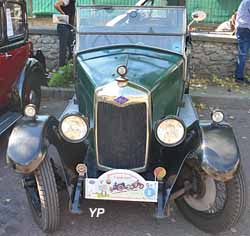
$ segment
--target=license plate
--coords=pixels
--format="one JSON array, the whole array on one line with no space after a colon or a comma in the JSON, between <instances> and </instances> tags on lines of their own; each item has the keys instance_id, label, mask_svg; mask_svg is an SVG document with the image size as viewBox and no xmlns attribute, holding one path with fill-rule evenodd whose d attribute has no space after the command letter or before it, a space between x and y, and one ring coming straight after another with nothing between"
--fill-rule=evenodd
<instances>
[{"instance_id":1,"label":"license plate","mask_svg":"<svg viewBox=\"0 0 250 236\"><path fill-rule=\"evenodd\" d=\"M85 178L85 198L88 199L111 200L128 201L151 202L157 202L158 192L158 182L154 181L147 181L141 176L135 172L129 170L118 169L112 170L105 173L98 178Z\"/></svg>"}]
</instances>

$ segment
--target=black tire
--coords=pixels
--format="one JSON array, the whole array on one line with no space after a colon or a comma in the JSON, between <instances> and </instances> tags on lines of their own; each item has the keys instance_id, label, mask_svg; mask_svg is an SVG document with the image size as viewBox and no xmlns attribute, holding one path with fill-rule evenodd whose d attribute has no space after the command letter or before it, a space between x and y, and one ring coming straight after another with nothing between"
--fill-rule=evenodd
<instances>
[{"instance_id":1,"label":"black tire","mask_svg":"<svg viewBox=\"0 0 250 236\"><path fill-rule=\"evenodd\" d=\"M25 187L28 200L34 219L37 224L44 232L49 233L54 232L58 228L60 220L60 215L59 200L57 188L56 181L53 169L52 164L48 158L45 158L39 167L34 173L34 175L28 177L30 182L34 179L34 184ZM34 204L40 203L40 207Z\"/></svg>"},{"instance_id":2,"label":"black tire","mask_svg":"<svg viewBox=\"0 0 250 236\"><path fill-rule=\"evenodd\" d=\"M225 183L226 195L226 199L224 204L223 209L215 213L210 214L202 212L203 211L198 211L190 207L186 202L184 198L180 198L176 200L176 204L178 208L185 218L197 227L202 230L208 233L215 234L229 230L234 227L244 213L246 206L246 201L247 197L246 190L247 192L245 176L241 167L239 169L233 179ZM218 192L215 193L218 194Z\"/></svg>"}]
</instances>

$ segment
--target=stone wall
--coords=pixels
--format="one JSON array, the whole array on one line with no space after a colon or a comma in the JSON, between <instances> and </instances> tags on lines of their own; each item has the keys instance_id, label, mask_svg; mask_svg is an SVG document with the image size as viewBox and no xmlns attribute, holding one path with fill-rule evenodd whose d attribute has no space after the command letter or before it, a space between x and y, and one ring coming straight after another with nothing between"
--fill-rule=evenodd
<instances>
[{"instance_id":1,"label":"stone wall","mask_svg":"<svg viewBox=\"0 0 250 236\"><path fill-rule=\"evenodd\" d=\"M235 72L236 60L238 52L237 49L237 41L235 37L229 34L216 34L208 33L210 34L198 33L193 33L192 40L193 38L193 46L191 60L191 66L192 78L211 78L212 76L223 77L233 77ZM249 75L250 67L249 62L247 62L246 71Z\"/></svg>"},{"instance_id":2,"label":"stone wall","mask_svg":"<svg viewBox=\"0 0 250 236\"><path fill-rule=\"evenodd\" d=\"M59 62L58 58L59 46L59 42L57 34L56 29L55 27L31 27L29 31L29 37L33 44L34 50L35 51L41 49L43 52L46 58L46 64L48 71L55 71L58 67L58 62Z\"/></svg>"},{"instance_id":3,"label":"stone wall","mask_svg":"<svg viewBox=\"0 0 250 236\"><path fill-rule=\"evenodd\" d=\"M193 33L192 40L193 38L193 45L191 59L191 74L192 78L210 78L214 76L221 77L233 77L234 75L236 58L237 54L237 42L235 37L230 35L221 34L217 34ZM46 57L47 67L49 71L55 70L58 66L58 59L59 43L58 38L55 27L31 27L30 32L30 38L34 46L34 50L41 49L44 53ZM249 62L247 66L247 71L250 71L250 67Z\"/></svg>"}]
</instances>

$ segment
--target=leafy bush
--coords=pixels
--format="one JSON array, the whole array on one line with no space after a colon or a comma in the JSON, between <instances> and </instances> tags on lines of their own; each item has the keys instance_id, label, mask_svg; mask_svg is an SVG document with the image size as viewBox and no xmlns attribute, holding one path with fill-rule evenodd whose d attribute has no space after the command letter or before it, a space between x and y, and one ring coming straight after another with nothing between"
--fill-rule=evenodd
<instances>
[{"instance_id":1,"label":"leafy bush","mask_svg":"<svg viewBox=\"0 0 250 236\"><path fill-rule=\"evenodd\" d=\"M73 66L72 62L69 62L68 64L59 68L57 72L54 73L48 83L48 86L51 87L69 87L73 82Z\"/></svg>"}]
</instances>

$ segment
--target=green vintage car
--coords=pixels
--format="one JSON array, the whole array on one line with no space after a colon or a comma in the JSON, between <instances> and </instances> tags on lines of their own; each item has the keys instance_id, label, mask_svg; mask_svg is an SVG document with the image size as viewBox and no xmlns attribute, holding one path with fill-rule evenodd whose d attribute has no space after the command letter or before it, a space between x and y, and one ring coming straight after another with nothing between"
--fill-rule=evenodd
<instances>
[{"instance_id":1,"label":"green vintage car","mask_svg":"<svg viewBox=\"0 0 250 236\"><path fill-rule=\"evenodd\" d=\"M239 149L231 126L224 121L224 113L219 110L211 110L211 120L200 120L188 92L188 62L189 42L186 10L184 6L155 6L153 1L140 1L140 6L86 6L77 8L76 42L74 56L75 94L59 119L46 115L37 115L33 103L25 107L25 117L17 123L10 137L7 153L8 161L15 170L23 175L24 186L34 219L43 231L48 232L55 231L59 225L60 217L59 192L65 188L68 196L70 212L78 214L89 209L80 205L80 198L119 201L129 201L150 202L155 204L155 218L164 219L171 203L175 202L180 211L190 221L200 229L213 234L230 229L238 222L245 208L246 192L245 178L240 163ZM206 16L203 12L197 12L193 14L194 20L200 20Z\"/></svg>"}]
</instances>

